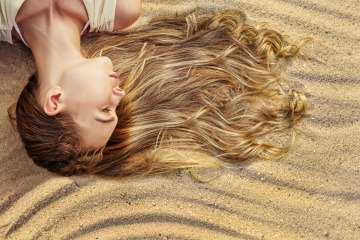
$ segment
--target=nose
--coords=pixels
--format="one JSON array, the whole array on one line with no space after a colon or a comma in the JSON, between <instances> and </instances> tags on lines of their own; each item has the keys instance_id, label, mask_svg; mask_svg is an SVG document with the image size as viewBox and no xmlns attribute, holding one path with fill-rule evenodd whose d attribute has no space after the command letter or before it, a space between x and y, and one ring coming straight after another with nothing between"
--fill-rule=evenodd
<instances>
[{"instance_id":1,"label":"nose","mask_svg":"<svg viewBox=\"0 0 360 240\"><path fill-rule=\"evenodd\" d=\"M113 95L112 100L114 105L117 106L124 97L125 95L125 91L120 88L120 87L117 86L113 88Z\"/></svg>"},{"instance_id":2,"label":"nose","mask_svg":"<svg viewBox=\"0 0 360 240\"><path fill-rule=\"evenodd\" d=\"M119 87L117 86L113 88L113 91L114 95L120 98L120 101L125 95L125 91Z\"/></svg>"}]
</instances>

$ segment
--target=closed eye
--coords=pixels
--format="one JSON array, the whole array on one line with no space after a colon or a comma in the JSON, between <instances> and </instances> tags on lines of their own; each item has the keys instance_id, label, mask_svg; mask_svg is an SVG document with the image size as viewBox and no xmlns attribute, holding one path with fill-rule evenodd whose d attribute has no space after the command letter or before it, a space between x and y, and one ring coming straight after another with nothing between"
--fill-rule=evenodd
<instances>
[{"instance_id":1,"label":"closed eye","mask_svg":"<svg viewBox=\"0 0 360 240\"><path fill-rule=\"evenodd\" d=\"M100 119L96 118L95 120L102 123L109 123L115 121L115 118L113 117L107 120Z\"/></svg>"}]
</instances>

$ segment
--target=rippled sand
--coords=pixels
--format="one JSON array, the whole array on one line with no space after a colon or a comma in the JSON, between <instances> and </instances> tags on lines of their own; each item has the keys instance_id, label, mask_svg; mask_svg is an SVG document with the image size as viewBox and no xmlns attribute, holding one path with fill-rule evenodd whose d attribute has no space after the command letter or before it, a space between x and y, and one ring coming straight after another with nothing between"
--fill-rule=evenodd
<instances>
[{"instance_id":1,"label":"rippled sand","mask_svg":"<svg viewBox=\"0 0 360 240\"><path fill-rule=\"evenodd\" d=\"M150 17L162 12L186 11L195 7L216 9L237 8L245 12L252 23L265 21L271 23L273 28L296 37L308 36L318 39L318 43L306 45L306 55L291 63L284 72L293 85L305 92L311 103L309 115L303 123L304 134L300 136L291 152L279 161L247 161L228 169L202 173L208 178L218 176L208 183L200 183L190 179L190 174L185 172L177 175L149 177L117 181L102 180L95 178L66 178L53 175L34 165L26 155L16 132L12 129L8 120L6 110L16 99L33 68L33 63L28 50L20 44L11 45L0 42L0 150L0 239L75 239L355 239L360 239L360 70L360 28L360 2L356 0L344 0L335 3L329 0L273 0L269 1L219 0L210 1L206 0L143 0L143 14L138 24L142 24Z\"/></svg>"}]
</instances>

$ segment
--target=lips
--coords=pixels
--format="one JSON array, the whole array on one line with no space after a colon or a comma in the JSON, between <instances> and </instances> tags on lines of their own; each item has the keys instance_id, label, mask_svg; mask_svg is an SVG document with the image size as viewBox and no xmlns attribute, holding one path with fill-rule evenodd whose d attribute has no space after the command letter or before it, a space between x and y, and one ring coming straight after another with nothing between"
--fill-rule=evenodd
<instances>
[{"instance_id":1,"label":"lips","mask_svg":"<svg viewBox=\"0 0 360 240\"><path fill-rule=\"evenodd\" d=\"M120 83L119 76L115 71L114 73L110 74L109 77L114 79L115 80L114 83L115 85L113 86L119 86Z\"/></svg>"},{"instance_id":2,"label":"lips","mask_svg":"<svg viewBox=\"0 0 360 240\"><path fill-rule=\"evenodd\" d=\"M118 79L119 77L119 75L118 74L114 72L115 73L113 73L108 76L114 78Z\"/></svg>"}]
</instances>

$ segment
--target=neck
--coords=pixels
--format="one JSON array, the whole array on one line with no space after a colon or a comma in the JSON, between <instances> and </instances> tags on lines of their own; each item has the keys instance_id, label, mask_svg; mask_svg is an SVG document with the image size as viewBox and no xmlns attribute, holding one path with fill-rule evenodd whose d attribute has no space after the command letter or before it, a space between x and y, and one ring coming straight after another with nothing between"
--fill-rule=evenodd
<instances>
[{"instance_id":1,"label":"neck","mask_svg":"<svg viewBox=\"0 0 360 240\"><path fill-rule=\"evenodd\" d=\"M46 88L59 84L63 71L70 66L78 63L84 59L81 53L80 46L80 32L82 28L82 23L78 22L73 19L60 14L53 10L50 9L46 12L41 14L41 16L35 16L21 23L20 27L24 36L32 51L37 66L40 85Z\"/></svg>"}]
</instances>

